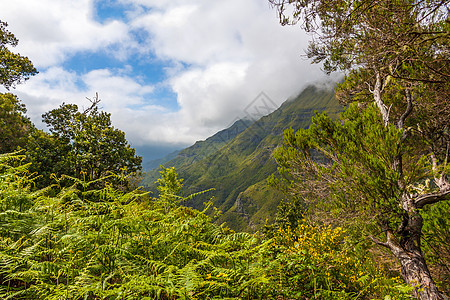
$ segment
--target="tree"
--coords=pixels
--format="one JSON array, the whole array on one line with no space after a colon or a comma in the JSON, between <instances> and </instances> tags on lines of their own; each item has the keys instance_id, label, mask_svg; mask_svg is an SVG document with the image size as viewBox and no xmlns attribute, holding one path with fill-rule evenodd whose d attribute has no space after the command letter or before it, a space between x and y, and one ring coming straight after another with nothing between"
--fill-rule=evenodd
<instances>
[{"instance_id":1,"label":"tree","mask_svg":"<svg viewBox=\"0 0 450 300\"><path fill-rule=\"evenodd\" d=\"M33 127L29 119L25 116L26 110L25 105L21 103L17 96L9 93L0 93L0 153L12 152L19 147L24 148L27 142L28 135Z\"/></svg>"},{"instance_id":2,"label":"tree","mask_svg":"<svg viewBox=\"0 0 450 300\"><path fill-rule=\"evenodd\" d=\"M159 193L159 202L161 202L165 208L166 213L172 208L176 207L179 202L184 198L181 197L183 185L183 179L178 179L178 175L174 167L168 168L161 166L160 177L155 183L158 184L157 189Z\"/></svg>"},{"instance_id":3,"label":"tree","mask_svg":"<svg viewBox=\"0 0 450 300\"><path fill-rule=\"evenodd\" d=\"M33 169L42 174L49 175L54 174L58 176L65 175L92 181L114 174L124 176L130 175L141 169L142 158L135 155L135 151L128 143L123 132L112 126L109 114L98 109L99 100L97 95L92 102L92 106L80 113L76 104L63 104L58 108L43 114L43 121L49 128L51 135L49 136L41 132L34 135L28 148L34 164ZM50 177L45 177L45 184L49 181Z\"/></svg>"},{"instance_id":4,"label":"tree","mask_svg":"<svg viewBox=\"0 0 450 300\"><path fill-rule=\"evenodd\" d=\"M12 52L8 49L8 45L14 47L18 45L18 41L13 34L9 32L6 28L9 25L5 22L0 21L0 84L1 84L8 89L16 84L26 80L31 76L36 74L37 72L30 60L28 58Z\"/></svg>"},{"instance_id":5,"label":"tree","mask_svg":"<svg viewBox=\"0 0 450 300\"><path fill-rule=\"evenodd\" d=\"M375 217L367 227L372 229L371 239L377 244L387 248L400 261L403 277L408 284L414 287L414 295L420 299L443 299L432 279L422 252L421 239L423 220L421 213L426 206L449 199L450 185L448 178L450 167L448 160L450 148L450 57L449 44L450 26L447 1L436 1L384 0L380 1L316 0L293 1L287 0L270 0L278 9L282 24L302 22L303 28L314 36L307 53L316 63L323 62L324 69L328 72L339 70L347 72L345 80L337 89L337 96L343 104L358 102L360 106L351 106L341 123L335 123L323 116L318 116L310 131L286 132L284 150L279 150L278 159L283 171L293 180L308 182L308 187L301 182L293 192L302 193L304 188L329 195L333 204L344 203L340 208L354 216L361 212L372 212ZM328 159L328 163L322 165L313 160L309 149L313 149ZM375 228L384 235L382 239L373 234Z\"/></svg>"},{"instance_id":6,"label":"tree","mask_svg":"<svg viewBox=\"0 0 450 300\"><path fill-rule=\"evenodd\" d=\"M29 120L25 115L26 111L25 105L21 103L17 96L9 93L0 93L0 153L11 152L17 149L17 147L24 147L28 133L33 126ZM0 83L8 90L16 84L26 80L32 75L37 73L31 62L27 58L12 52L8 49L8 45L14 47L19 43L13 34L6 29L7 23L0 21Z\"/></svg>"}]
</instances>

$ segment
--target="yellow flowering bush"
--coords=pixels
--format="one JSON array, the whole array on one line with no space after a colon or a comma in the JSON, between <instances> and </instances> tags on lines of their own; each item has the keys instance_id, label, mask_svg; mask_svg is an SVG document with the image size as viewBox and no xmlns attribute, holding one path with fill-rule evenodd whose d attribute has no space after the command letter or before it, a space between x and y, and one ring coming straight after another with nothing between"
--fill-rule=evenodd
<instances>
[{"instance_id":1,"label":"yellow flowering bush","mask_svg":"<svg viewBox=\"0 0 450 300\"><path fill-rule=\"evenodd\" d=\"M282 294L285 298L308 299L362 299L367 298L371 299L375 296L382 298L386 295L394 295L401 299L402 292L396 289L396 285L401 288L401 280L388 279L382 268L374 265L370 259L362 259L350 251L350 247L345 244L345 230L340 227L321 227L301 224L296 228L280 228L274 235L270 248L272 259L268 263L273 283L274 294Z\"/></svg>"}]
</instances>

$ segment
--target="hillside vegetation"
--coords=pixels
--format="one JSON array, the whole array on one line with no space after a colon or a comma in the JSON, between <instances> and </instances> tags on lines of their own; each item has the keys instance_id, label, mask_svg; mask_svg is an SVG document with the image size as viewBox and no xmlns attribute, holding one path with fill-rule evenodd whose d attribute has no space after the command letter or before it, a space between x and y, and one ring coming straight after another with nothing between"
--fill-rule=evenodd
<instances>
[{"instance_id":1,"label":"hillside vegetation","mask_svg":"<svg viewBox=\"0 0 450 300\"><path fill-rule=\"evenodd\" d=\"M266 221L271 222L276 211L276 207L283 197L281 193L269 186L266 179L277 170L277 165L272 156L273 151L281 142L284 129L288 128L299 129L308 127L315 112L326 112L331 116L336 117L343 109L337 101L331 88L320 88L313 86L309 86L295 98L288 100L272 113L253 122L246 120L241 120L224 130L179 152L176 158L164 163L164 167L175 167L191 193L211 188L216 189L211 193L214 197L213 204L224 213L218 220L219 224L225 222L232 228L236 230L245 230L251 232L262 228ZM154 183L159 175L159 168L149 172L142 182L155 192ZM200 209L205 199L200 196L198 199L186 202L188 206Z\"/></svg>"},{"instance_id":2,"label":"hillside vegetation","mask_svg":"<svg viewBox=\"0 0 450 300\"><path fill-rule=\"evenodd\" d=\"M315 62L322 62L325 72L342 71L347 75L334 91L308 87L295 99L285 102L278 110L254 122L242 121L208 139L182 151L174 160L176 167L162 167L150 181L158 193L151 194L137 185L142 160L128 143L123 132L113 127L108 113L100 110L98 95L89 100L91 105L82 111L74 104L65 104L44 114L43 121L49 128L49 133L39 130L31 123L19 98L11 93L0 93L0 299L44 300L195 299L343 299L394 299L445 300L450 291L450 214L450 54L449 47L450 25L447 1L425 1L269 0L277 9L282 24L297 24L314 36L306 53ZM7 29L7 24L0 21L0 84L8 90L37 73L29 59L11 51L18 41ZM262 229L256 233L249 232L258 226ZM336 98L345 108L338 106Z\"/></svg>"},{"instance_id":3,"label":"hillside vegetation","mask_svg":"<svg viewBox=\"0 0 450 300\"><path fill-rule=\"evenodd\" d=\"M396 299L407 299L407 288L382 265L374 264L362 247L351 249L342 243L346 233L342 228L320 227L303 224L299 227L274 230L270 239L246 233L237 233L224 226L214 225L205 213L212 206L208 202L202 212L176 204L187 199L175 195L180 192L181 183L172 169L163 170L160 182L161 198L152 198L140 191L122 192L110 187L99 189L88 189L93 183L74 179L71 186L63 188L57 185L35 191L27 170L28 166L21 163L23 157L16 155L1 155L0 163L0 299L226 299L290 299L295 298L346 299L390 295Z\"/></svg>"}]
</instances>

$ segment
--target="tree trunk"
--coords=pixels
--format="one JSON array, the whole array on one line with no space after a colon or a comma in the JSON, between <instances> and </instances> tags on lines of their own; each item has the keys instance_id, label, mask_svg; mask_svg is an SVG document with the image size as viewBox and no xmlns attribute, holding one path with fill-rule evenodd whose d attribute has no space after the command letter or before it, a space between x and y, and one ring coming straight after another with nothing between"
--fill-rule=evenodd
<instances>
[{"instance_id":1,"label":"tree trunk","mask_svg":"<svg viewBox=\"0 0 450 300\"><path fill-rule=\"evenodd\" d=\"M404 279L407 284L414 288L413 295L420 300L445 300L444 296L439 292L437 287L431 276L421 249L421 232L423 223L423 219L417 209L411 207L412 201L407 201L410 203L405 203L408 211L404 216L403 223L397 231L397 236L400 237L400 241L390 230L386 231L387 237L387 242L382 244L391 250L395 257L399 260L401 267L401 272Z\"/></svg>"},{"instance_id":2,"label":"tree trunk","mask_svg":"<svg viewBox=\"0 0 450 300\"><path fill-rule=\"evenodd\" d=\"M402 275L407 284L414 287L413 294L417 299L422 300L444 300L444 298L439 292L433 280L429 271L423 255L419 248L414 250L406 251L405 250L401 251L396 255L400 262Z\"/></svg>"}]
</instances>

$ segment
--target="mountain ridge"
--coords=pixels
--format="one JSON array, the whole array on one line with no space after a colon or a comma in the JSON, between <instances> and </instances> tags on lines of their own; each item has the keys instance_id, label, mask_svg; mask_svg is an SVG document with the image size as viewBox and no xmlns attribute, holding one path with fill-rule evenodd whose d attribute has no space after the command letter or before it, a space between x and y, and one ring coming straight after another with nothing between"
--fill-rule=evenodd
<instances>
[{"instance_id":1,"label":"mountain ridge","mask_svg":"<svg viewBox=\"0 0 450 300\"><path fill-rule=\"evenodd\" d=\"M216 222L225 222L233 229L239 230L254 231L263 226L267 219L271 220L282 197L280 193L269 186L266 181L267 177L276 172L277 167L272 155L275 148L281 144L283 131L291 126L295 130L308 127L316 111L325 111L332 116L341 112L342 108L334 97L334 91L312 86L308 86L298 96L284 102L278 109L254 122L241 120L235 122L232 126L217 133L204 141L200 141L178 153L177 157L165 163L165 167L176 167L179 177L184 179L184 185L187 193L193 193L211 188L215 188L213 202L223 213ZM204 195L185 204L197 208L202 208L204 202L208 200L211 195ZM147 183L152 180L157 177L147 177ZM152 176L160 175L154 169ZM154 186L149 185L150 189L154 191Z\"/></svg>"}]
</instances>

